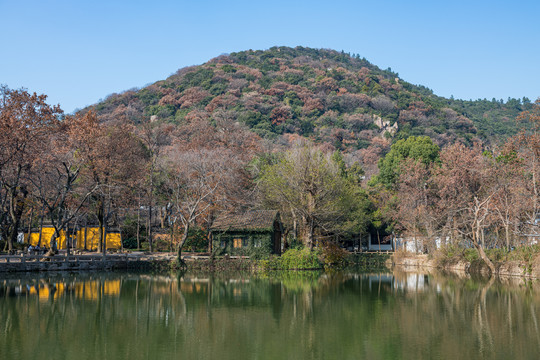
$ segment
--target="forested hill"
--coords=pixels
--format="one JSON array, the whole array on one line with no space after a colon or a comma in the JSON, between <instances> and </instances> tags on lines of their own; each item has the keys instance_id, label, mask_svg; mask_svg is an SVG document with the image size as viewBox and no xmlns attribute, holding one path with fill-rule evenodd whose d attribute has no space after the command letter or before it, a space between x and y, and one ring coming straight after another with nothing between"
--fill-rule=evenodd
<instances>
[{"instance_id":1,"label":"forested hill","mask_svg":"<svg viewBox=\"0 0 540 360\"><path fill-rule=\"evenodd\" d=\"M105 122L121 116L136 124L150 120L182 125L194 118L207 118L211 123L216 116L233 118L263 138L282 143L299 135L355 155L364 163L374 162L394 140L414 135L428 135L441 146L461 138L470 144L476 137L486 142L495 142L516 132L515 116L531 105L529 99L487 100L468 101L449 99L437 96L427 87L409 84L389 69L382 70L359 56L331 50L303 48L276 47L263 51L245 51L219 56L202 65L184 68L168 78L143 88L111 95L93 107Z\"/></svg>"}]
</instances>

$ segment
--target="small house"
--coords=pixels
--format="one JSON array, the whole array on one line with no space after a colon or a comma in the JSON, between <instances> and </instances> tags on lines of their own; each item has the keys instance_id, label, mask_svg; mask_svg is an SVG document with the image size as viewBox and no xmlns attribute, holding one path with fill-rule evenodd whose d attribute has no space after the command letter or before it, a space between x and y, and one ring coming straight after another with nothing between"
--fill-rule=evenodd
<instances>
[{"instance_id":1,"label":"small house","mask_svg":"<svg viewBox=\"0 0 540 360\"><path fill-rule=\"evenodd\" d=\"M280 217L279 212L271 210L258 210L237 214L220 214L215 220L210 230L212 245L212 251L217 255L231 255L242 256L263 257L273 254L281 254L281 239L283 232L283 228Z\"/></svg>"},{"instance_id":2,"label":"small house","mask_svg":"<svg viewBox=\"0 0 540 360\"><path fill-rule=\"evenodd\" d=\"M389 235L385 236L382 236L374 234L369 233L368 236L368 250L371 251L394 251L393 238L394 237Z\"/></svg>"}]
</instances>

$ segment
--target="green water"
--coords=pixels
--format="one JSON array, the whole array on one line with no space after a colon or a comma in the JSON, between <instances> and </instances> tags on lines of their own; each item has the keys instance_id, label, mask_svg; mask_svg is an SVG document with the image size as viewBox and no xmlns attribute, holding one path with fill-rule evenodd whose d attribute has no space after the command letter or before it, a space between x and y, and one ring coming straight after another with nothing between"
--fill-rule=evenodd
<instances>
[{"instance_id":1,"label":"green water","mask_svg":"<svg viewBox=\"0 0 540 360\"><path fill-rule=\"evenodd\" d=\"M246 274L216 275L186 274L180 276L119 273L13 275L0 277L0 359L538 359L540 355L540 289L536 283L518 279L508 283L399 272L379 274L345 273L328 274L291 272L283 274L259 276Z\"/></svg>"}]
</instances>

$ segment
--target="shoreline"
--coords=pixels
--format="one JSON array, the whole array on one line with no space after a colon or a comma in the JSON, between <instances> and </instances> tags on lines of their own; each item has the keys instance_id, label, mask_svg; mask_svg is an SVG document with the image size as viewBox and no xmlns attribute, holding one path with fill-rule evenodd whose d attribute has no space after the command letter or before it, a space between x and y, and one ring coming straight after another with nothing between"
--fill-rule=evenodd
<instances>
[{"instance_id":1,"label":"shoreline","mask_svg":"<svg viewBox=\"0 0 540 360\"><path fill-rule=\"evenodd\" d=\"M100 254L86 254L84 255L72 255L68 256L62 255L49 256L39 255L22 255L0 256L0 273L27 272L69 271L104 271L130 269L146 268L148 264L154 262L154 259L144 256L135 256L128 254L111 254L104 257Z\"/></svg>"},{"instance_id":2,"label":"shoreline","mask_svg":"<svg viewBox=\"0 0 540 360\"><path fill-rule=\"evenodd\" d=\"M178 269L176 254L170 253L150 253L136 252L134 253L108 254L104 258L102 254L94 253L79 254L67 256L62 254L49 257L42 255L8 255L0 256L0 273L66 271L98 271L121 270L169 270ZM201 270L246 270L256 268L256 261L243 257L216 258L212 261L209 256L194 254L185 254L183 258L188 269Z\"/></svg>"},{"instance_id":3,"label":"shoreline","mask_svg":"<svg viewBox=\"0 0 540 360\"><path fill-rule=\"evenodd\" d=\"M27 272L65 271L128 270L132 269L151 270L179 270L183 268L177 264L176 253L151 253L136 252L132 253L109 254L104 258L102 254L92 253L68 255L62 254L49 257L45 256L19 255L0 256L0 273ZM375 254L371 253L359 254L350 254L345 261L345 266L334 264L325 264L321 262L319 267L310 269L302 268L273 268L272 262L268 259L252 259L242 256L211 257L206 254L187 253L183 257L186 270L221 271L258 271L281 270L289 271L310 270L322 271L326 267L330 269L338 269L344 267L370 269L380 269L386 267L391 254Z\"/></svg>"},{"instance_id":4,"label":"shoreline","mask_svg":"<svg viewBox=\"0 0 540 360\"><path fill-rule=\"evenodd\" d=\"M435 258L431 258L429 255L421 254L416 255L412 254L402 255L404 254L393 254L390 261L392 267L396 267L401 270L413 269L434 270L452 273L459 275L477 275L491 277L510 277L532 279L540 279L540 261L527 262L521 261L513 261L499 262L495 263L496 273L490 274L489 268L482 262L470 262L462 260L456 261L441 261Z\"/></svg>"},{"instance_id":5,"label":"shoreline","mask_svg":"<svg viewBox=\"0 0 540 360\"><path fill-rule=\"evenodd\" d=\"M108 254L104 260L102 255L92 254L50 257L38 256L0 256L0 273L64 271L83 271L138 270L179 270L175 255L168 253L157 253L153 254L141 253ZM395 268L405 271L415 271L422 270L428 272L434 271L451 273L459 275L474 275L486 277L509 277L531 279L540 279L540 261L509 261L495 263L496 270L495 274L490 274L487 266L482 262L476 261L472 263L464 260L455 261L443 260L424 254L395 254L350 254L346 268L360 267L365 269L374 268L380 269L382 265L389 269ZM262 271L273 270L264 265L264 261L246 258L217 257L212 259L208 256L198 256L194 254L186 254L183 258L186 265L186 270L221 271ZM320 271L325 269L322 267L314 270ZM290 271L295 269L280 269Z\"/></svg>"}]
</instances>

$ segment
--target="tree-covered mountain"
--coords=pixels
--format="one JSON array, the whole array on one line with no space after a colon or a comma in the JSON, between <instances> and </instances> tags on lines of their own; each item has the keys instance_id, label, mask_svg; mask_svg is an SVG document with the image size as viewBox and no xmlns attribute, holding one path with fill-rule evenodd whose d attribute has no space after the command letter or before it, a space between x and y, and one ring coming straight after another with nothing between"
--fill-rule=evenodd
<instances>
[{"instance_id":1,"label":"tree-covered mountain","mask_svg":"<svg viewBox=\"0 0 540 360\"><path fill-rule=\"evenodd\" d=\"M516 116L532 104L529 99L487 100L467 101L444 98L436 95L428 88L406 82L390 69L382 70L358 55L324 49L274 47L264 51L245 51L219 56L202 65L182 68L168 78L145 87L111 95L93 107L103 121L111 121L121 116L135 124L156 121L180 125L204 118L214 124L216 118L234 119L260 136L276 143L286 144L300 136L346 152L366 166L373 165L386 152L393 141L415 135L428 135L437 145L444 146L460 138L471 144L476 138L491 144L517 132Z\"/></svg>"},{"instance_id":2,"label":"tree-covered mountain","mask_svg":"<svg viewBox=\"0 0 540 360\"><path fill-rule=\"evenodd\" d=\"M486 231L493 234L505 233L507 249L517 242L511 237L537 233L531 225L539 218L538 171L540 100L533 104L526 99L464 101L437 97L427 88L406 83L390 70L381 70L360 57L329 50L275 48L265 51L248 51L221 56L202 65L182 69L169 78L140 89L109 96L106 100L73 115L63 116L60 108L47 105L45 96L0 86L0 231L9 251L14 249L19 232L46 217L56 230L48 242L54 254L57 237L84 217L96 222L104 235L108 226L120 226L131 244L140 248L143 224L149 251L164 247L162 241L154 243L153 228L170 229L168 250L176 243L178 260L192 230L209 231L217 213L266 208L280 210L292 241L300 239L309 247L326 238L353 241L369 231L383 237L390 232L426 236L428 246L434 246L433 239L453 236L453 244L470 240L482 255ZM531 130L512 137L518 128L517 119ZM100 236L102 252L107 238Z\"/></svg>"}]
</instances>

